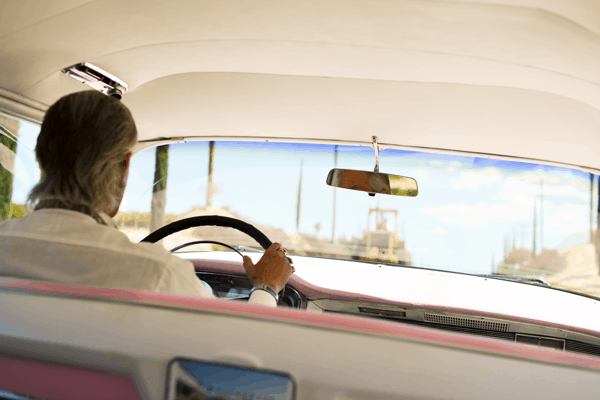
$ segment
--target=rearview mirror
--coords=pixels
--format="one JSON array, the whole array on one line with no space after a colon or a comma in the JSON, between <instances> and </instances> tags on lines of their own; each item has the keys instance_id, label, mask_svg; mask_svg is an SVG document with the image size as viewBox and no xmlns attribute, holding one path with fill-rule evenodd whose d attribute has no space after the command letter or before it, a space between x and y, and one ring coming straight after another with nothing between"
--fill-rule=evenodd
<instances>
[{"instance_id":1,"label":"rearview mirror","mask_svg":"<svg viewBox=\"0 0 600 400\"><path fill-rule=\"evenodd\" d=\"M326 183L330 186L367 192L371 195L380 194L388 194L400 196L405 196L416 197L418 193L418 188L416 180L412 178L382 173L356 170L338 169L333 169L329 172Z\"/></svg>"}]
</instances>

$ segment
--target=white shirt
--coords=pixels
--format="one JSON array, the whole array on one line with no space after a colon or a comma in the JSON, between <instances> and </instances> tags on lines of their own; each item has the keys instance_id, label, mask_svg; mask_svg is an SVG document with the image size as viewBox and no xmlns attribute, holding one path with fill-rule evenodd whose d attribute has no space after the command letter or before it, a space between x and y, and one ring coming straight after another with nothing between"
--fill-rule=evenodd
<instances>
[{"instance_id":1,"label":"white shirt","mask_svg":"<svg viewBox=\"0 0 600 400\"><path fill-rule=\"evenodd\" d=\"M20 218L10 219L0 223L0 276L11 277L65 284L196 295L208 298L215 297L197 277L192 263L174 255L160 245L148 243L135 243L116 228L116 223L107 215L101 212L100 217L110 226L100 224L90 216L76 211L61 209L40 209ZM276 300L268 293L259 289L251 295L250 302L276 307Z\"/></svg>"}]
</instances>

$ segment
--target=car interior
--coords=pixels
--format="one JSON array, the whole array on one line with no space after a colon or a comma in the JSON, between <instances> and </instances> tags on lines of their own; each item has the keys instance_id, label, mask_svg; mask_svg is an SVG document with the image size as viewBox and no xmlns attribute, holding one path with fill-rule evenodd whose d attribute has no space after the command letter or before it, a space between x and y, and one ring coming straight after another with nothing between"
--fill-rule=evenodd
<instances>
[{"instance_id":1,"label":"car interior","mask_svg":"<svg viewBox=\"0 0 600 400\"><path fill-rule=\"evenodd\" d=\"M1 138L18 146L0 143L0 172L10 174L9 219L26 215L26 193L39 177L34 155L35 137L49 107L64 95L94 89L123 102L134 116L138 133L124 205L115 223L132 241L156 243L193 264L197 275L217 298L31 280L0 275L0 400L141 399L363 400L368 399L597 399L600 379L600 283L597 279L600 209L600 28L600 0L230 0L143 0L0 0L0 117L18 122L19 132L0 124ZM272 242L283 242L296 270L279 296L277 308L248 303L252 286L241 261L242 253L256 262ZM158 148L170 150L169 194L160 229L150 229ZM566 266L527 270L545 250L556 251ZM203 235L197 228L227 228L239 236ZM526 253L526 262L505 262L516 249ZM213 184L212 153L218 163ZM417 209L418 200L433 202Z\"/></svg>"}]
</instances>

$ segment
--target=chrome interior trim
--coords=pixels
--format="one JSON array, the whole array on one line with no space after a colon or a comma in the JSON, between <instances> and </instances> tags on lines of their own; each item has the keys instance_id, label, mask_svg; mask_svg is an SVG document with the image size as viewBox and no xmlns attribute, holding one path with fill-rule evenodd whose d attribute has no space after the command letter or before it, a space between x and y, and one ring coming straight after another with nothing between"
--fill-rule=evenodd
<instances>
[{"instance_id":1,"label":"chrome interior trim","mask_svg":"<svg viewBox=\"0 0 600 400\"><path fill-rule=\"evenodd\" d=\"M232 274L211 272L196 271L196 276L206 284L210 285L212 290L215 291L215 288L210 284L226 284L231 288L241 288L249 291L252 287L250 280L245 276ZM299 292L294 288L289 285L286 285L284 295L280 297L278 304L280 306L287 306L291 308L304 309L307 307L307 299ZM282 304L282 303L286 298L292 305ZM241 296L245 299L247 296Z\"/></svg>"},{"instance_id":2,"label":"chrome interior trim","mask_svg":"<svg viewBox=\"0 0 600 400\"><path fill-rule=\"evenodd\" d=\"M515 342L524 344L531 345L539 347L554 348L558 350L564 351L566 346L566 339L561 339L553 338L542 336L531 335L515 334Z\"/></svg>"},{"instance_id":3,"label":"chrome interior trim","mask_svg":"<svg viewBox=\"0 0 600 400\"><path fill-rule=\"evenodd\" d=\"M49 107L48 105L35 101L10 91L0 88L0 111L8 116L26 121L38 125L42 123L45 113Z\"/></svg>"},{"instance_id":4,"label":"chrome interior trim","mask_svg":"<svg viewBox=\"0 0 600 400\"><path fill-rule=\"evenodd\" d=\"M600 356L600 337L553 327L501 319L450 313L437 311L433 313L426 309L408 308L389 305L382 305L374 303L342 301L321 299L309 302L314 306L322 308L324 312L330 312L357 315L373 318L382 318L434 329L443 329L451 331L459 331L463 333L479 335L487 337L516 341L516 335L524 335L565 341L564 350L592 355ZM427 314L444 317L450 320L453 318L459 320L480 321L480 327L464 325L452 325L429 321L426 317ZM384 317L369 313L360 312L360 307L389 311L404 312L407 317L393 316L388 315ZM491 329L485 329L485 326L500 327L506 325L508 326L506 331Z\"/></svg>"},{"instance_id":5,"label":"chrome interior trim","mask_svg":"<svg viewBox=\"0 0 600 400\"><path fill-rule=\"evenodd\" d=\"M299 292L294 288L286 284L284 296L285 297L289 296L289 292L293 292L294 296L290 296L299 299L299 305L295 308L299 308L302 309L307 307L307 302L305 297Z\"/></svg>"}]
</instances>

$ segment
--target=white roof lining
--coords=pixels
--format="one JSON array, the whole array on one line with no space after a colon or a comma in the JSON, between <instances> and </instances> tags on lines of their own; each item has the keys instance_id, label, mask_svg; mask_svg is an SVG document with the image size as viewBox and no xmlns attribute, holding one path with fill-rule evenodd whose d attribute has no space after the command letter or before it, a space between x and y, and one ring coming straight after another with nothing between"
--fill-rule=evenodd
<instances>
[{"instance_id":1,"label":"white roof lining","mask_svg":"<svg viewBox=\"0 0 600 400\"><path fill-rule=\"evenodd\" d=\"M596 31L589 26L583 24L575 20L564 15L548 9L540 7L528 7L521 5L509 5L505 4L501 7L509 7L517 9L526 10L538 11L547 14L551 16L562 20L567 23L571 24L580 29L587 31L591 34L600 37L600 30ZM464 3L462 4L472 3L468 1L451 1L457 3ZM437 1L446 2L445 0L424 0L427 1Z\"/></svg>"},{"instance_id":2,"label":"white roof lining","mask_svg":"<svg viewBox=\"0 0 600 400\"><path fill-rule=\"evenodd\" d=\"M558 10L560 4L568 3L571 7L577 0L526 0L527 4L526 6L523 0L424 0L434 2L444 2L470 4L493 4L497 6L509 7L521 9L540 10L572 22L593 33L600 35L600 14L596 18L597 21L589 21L593 15L588 12L575 17L576 12L571 9L566 9L562 7L563 13ZM594 3L595 0L579 1L580 5L586 3L579 8L583 8L590 5L596 5L600 11L599 3Z\"/></svg>"},{"instance_id":3,"label":"white roof lining","mask_svg":"<svg viewBox=\"0 0 600 400\"><path fill-rule=\"evenodd\" d=\"M126 95L124 101L136 115L141 141L163 137L208 136L285 137L294 140L301 140L308 137L335 140L370 141L371 133L380 137L380 142L421 148L444 148L480 154L499 154L526 159L543 159L563 164L600 168L599 160L593 148L600 146L598 132L600 113L597 109L558 95L520 89L488 87L450 83L442 84L369 81L246 74L183 74L155 80ZM170 99L187 92L194 100L188 109L186 100L172 104ZM148 118L155 114L165 114L159 123ZM536 147L535 154L526 149Z\"/></svg>"},{"instance_id":4,"label":"white roof lining","mask_svg":"<svg viewBox=\"0 0 600 400\"><path fill-rule=\"evenodd\" d=\"M201 39L197 40L165 42L142 45L123 49L94 56L90 61L107 57L122 55L134 50L147 49L172 45L190 44L199 43L220 43L224 42L237 43L254 43L311 44L340 47L346 47L364 49L375 49L403 51L417 53L457 57L468 59L488 61L534 69L562 75L600 86L600 82L595 81L564 72L560 71L528 64L523 62L519 63L496 58L449 52L413 49L408 47L367 45L338 42L316 41L286 40L246 39ZM54 71L27 88L26 91L39 83L54 73ZM195 71L198 72L219 72L217 71Z\"/></svg>"},{"instance_id":5,"label":"white roof lining","mask_svg":"<svg viewBox=\"0 0 600 400\"><path fill-rule=\"evenodd\" d=\"M229 59L210 60L210 56L226 50L218 46L214 48L196 47L186 49L193 53L201 53L208 59L201 64L195 63L193 70L179 60L175 55L177 51L164 48L159 51L168 60L155 60L153 70L137 72L133 78L130 73L118 73L125 66L135 73L147 62L144 58L156 52L150 50L162 45L152 45L115 53L107 58L87 60L107 70L112 65L111 72L129 84L130 92L154 80L183 73L256 73L270 75L321 77L340 79L361 79L379 81L445 83L456 83L495 87L520 88L557 94L600 109L599 83L582 79L568 74L482 58L449 54L440 59L436 53L424 51L393 49L397 52L374 52L367 54L366 60L349 65L349 60L357 54L344 52L344 49L354 49L360 46L336 46L317 49L312 46L301 48L289 53L286 61L277 61L279 48L271 49L272 53L266 53L270 49L261 48L255 52L256 48L246 47L247 55L261 53L256 62L249 58L244 58L244 63L240 64L240 54L235 50L231 51L234 55ZM334 53L338 60L348 61L345 65L329 65L325 62L314 61L307 65L299 63L309 50ZM53 93L48 85L54 86L54 77L61 74L54 72L22 92L29 97L40 98L39 92ZM432 77L436 64L443 63L447 67ZM189 41L184 45L217 43L213 41ZM290 44L280 41L253 41L253 43L284 44ZM52 103L61 96L57 90L55 98L45 98L45 102ZM377 62L391 60L388 66L376 67ZM225 41L236 46L251 42L242 41ZM427 67L417 68L420 64L433 64L431 72ZM402 59L404 65L393 64L397 59ZM377 49L375 46L362 49ZM66 82L67 78L63 75L62 80ZM273 59L273 63L263 62Z\"/></svg>"},{"instance_id":6,"label":"white roof lining","mask_svg":"<svg viewBox=\"0 0 600 400\"><path fill-rule=\"evenodd\" d=\"M495 7L509 9L526 10L544 12L557 18L559 18L591 33L600 36L600 25L593 22L585 23L582 18L576 18L574 13L562 13L557 10L549 0L544 0L536 2L529 0L510 0L506 1L492 0L420 0L420 2L426 2L462 6L466 5L484 7ZM91 4L96 3L103 0L84 0L80 3L72 6L55 13L42 17L34 22L0 36L0 40L7 36L30 28L47 21ZM570 0L570 4L576 1ZM22 3L23 0L16 0ZM528 2L525 5L523 1ZM590 5L594 2L588 2Z\"/></svg>"},{"instance_id":7,"label":"white roof lining","mask_svg":"<svg viewBox=\"0 0 600 400\"><path fill-rule=\"evenodd\" d=\"M344 42L345 39L341 41L339 34L337 37L335 34L335 30L320 29L319 33L314 37L325 38L330 38L334 37L340 40L332 42L330 41L304 41L303 43L337 43L337 45L360 45L360 40L350 38L346 40L350 41L354 40L354 42ZM491 7L509 8L513 8L515 7L502 5L498 6L497 4L487 2L483 4L481 2L477 3L453 2L435 1L437 2L430 2L431 4L454 5L458 5L464 9L464 4L470 5L472 8L474 4L479 6L483 6L483 11ZM532 16L526 16L527 19L529 19L533 22L543 25L543 29L547 29L556 30L562 31L564 27L560 26L562 24L553 24L543 18L537 18L531 19ZM272 32L265 28L256 32L251 33L244 38L247 42L249 36L252 37L253 35L257 38L259 37L263 39L267 37L278 37ZM230 30L226 30L222 32L215 32L212 36L219 35L224 40L228 40L226 36L234 37L239 38L240 32L232 28ZM86 51L76 58L77 62L82 61L88 61L104 56L98 56L96 53L92 56ZM376 36L371 36L366 39L367 43L369 41L373 42L373 40L378 41L383 38L384 42L387 36L385 35L381 37L381 31L374 35ZM457 32L457 36L454 40L461 38L468 41L471 40L470 37L475 35L465 35L464 28L463 31ZM528 40L535 38L535 34L530 33L525 30L521 32L523 35L523 39ZM204 36L211 36L210 27L208 27L209 31L201 31L193 32L197 35ZM406 47L398 46L380 46L380 48L389 49L406 49ZM504 26L507 22L507 21L501 18L493 20L500 26ZM293 37L299 36L297 35L290 34L288 38L284 42L290 43L294 43ZM461 9L460 13L456 15L461 18L465 19L465 15L462 15L470 11L466 9L464 10ZM469 55L464 53L456 52L437 52L440 54L448 54L465 55ZM279 10L275 10L272 14L276 14L272 17L277 17L280 13L285 17L290 17L284 14ZM97 40L92 37L86 38L85 35L80 40L90 39L90 38L94 39L91 43L93 45L98 45ZM422 4L421 2L417 3L409 1L403 2L397 4L413 4L409 7L415 7L414 4ZM363 26L356 28L374 28L373 24L369 25L367 21ZM502 61L498 58L488 57L481 57L479 58L493 60L504 62L508 61ZM143 32L139 33L141 39L136 42L140 43L144 43ZM357 4L348 6L351 10L356 9L358 2L353 2ZM118 51L106 51L106 52L101 53L105 55L114 53L118 53ZM478 24L472 24L469 30L477 29ZM395 6L390 8L397 11L403 8L399 6ZM138 24L140 28L144 28L143 31L147 30L147 26L141 25L138 20ZM505 29L502 29L496 33L498 33L502 35L506 34ZM432 9L437 12L437 18L439 18L439 10L436 10L436 6L433 6ZM180 43L183 41L167 41L164 43ZM486 18L493 18L493 14L486 14ZM538 8L527 8L529 10L538 11ZM133 46L128 48L131 49L137 48L142 46ZM22 39L28 40L28 36L26 34ZM597 35L593 35L595 43L597 40ZM397 38L392 38L390 42L394 42L394 40L400 40ZM408 29L415 29L415 26L409 26ZM551 43L546 40L544 45L548 45ZM308 27L309 22L306 22L304 27ZM104 48L109 47L108 44L104 44ZM59 67L63 68L68 65L62 65ZM258 21L264 24L265 20ZM424 6L420 5L420 6L416 8L423 8ZM154 44L160 43L155 40ZM263 2L261 3L269 4L269 2ZM410 34L414 36L415 31ZM217 12L222 12L222 10L217 10ZM157 40L162 40L162 38L157 38ZM45 76L48 76L48 72L46 72ZM512 63L515 64L524 64L522 63ZM334 4L337 2L328 2ZM594 47L598 46L592 46L591 51ZM173 18L172 14L169 18ZM432 29L436 29L434 25ZM568 73L566 75L574 75ZM102 47L97 49L102 50ZM296 42L301 43L303 42L299 41ZM375 45L371 47L376 48ZM407 29L404 26L403 29ZM395 36L398 36L397 32ZM432 40L430 38L426 40ZM482 8L480 7L474 7L477 8ZM578 35L581 36L580 32ZM344 29L347 31L349 29ZM600 79L597 80L600 82ZM387 2L385 3L391 4ZM487 34L489 35L489 31ZM414 48L411 50L415 50ZM566 73L562 71L560 72Z\"/></svg>"},{"instance_id":8,"label":"white roof lining","mask_svg":"<svg viewBox=\"0 0 600 400\"><path fill-rule=\"evenodd\" d=\"M600 164L587 148L576 152L574 145L600 148L600 71L596 67L600 61L600 2L591 0L378 0L281 2L274 0L237 1L235 11L226 3L214 0L193 2L176 0L168 4L156 0L144 2L108 0L60 0L52 5L34 9L24 25L0 38L3 57L19 61L0 65L0 87L34 100L45 107L68 93L87 89L59 72L61 68L87 60L131 84L123 103L139 105L132 109L143 138L177 137L183 134L223 136L229 131L231 137L266 138L285 137L292 142L313 136L333 141L364 140L356 132L374 127L383 129L385 141L412 148L431 148L436 145L461 152L489 155L494 151L530 161L540 157L562 165L578 163L600 170ZM143 112L150 102L165 103L157 82L187 74L263 75L266 91L283 76L301 78L324 98L312 100L336 112L329 120L305 102L284 102L282 111L289 122L300 122L302 129L287 128L277 112L279 104L268 101L266 93L258 97L264 107L274 107L269 113L257 108L258 116L251 115L252 107L235 101L237 95L252 102L244 93L227 88L232 104L220 102L221 109L209 108L204 93L194 93L181 86L180 92L168 91L182 109L201 114L188 116L167 105L164 110L152 106L155 116ZM481 105L461 99L468 91L458 90L456 97L464 107L448 105L461 116L453 121L439 104L433 107L431 116L440 118L438 124L453 122L450 134L434 124L427 112L408 107L401 90L383 91L384 101L369 94L361 80L377 90L382 84L415 83L436 84L448 103L455 101L443 88L446 83L476 88ZM327 78L347 82L349 98L366 108L345 107L347 112L359 112L359 117L343 115L343 98L318 91L318 81ZM505 103L521 100L502 95L494 102L481 95L496 96L498 88L520 89L515 95L549 102L543 105L523 104L531 116ZM505 132L511 145L501 143L496 136L502 130L491 125L489 131L478 114L491 116L490 123L515 128L524 136L518 141L514 132ZM0 21L18 17L19 5L33 7L35 0L0 0L11 13L0 14ZM213 119L203 117L204 112L229 113L241 121L235 126L221 116ZM314 129L291 111L294 104L313 121ZM418 111L411 121L393 114ZM549 120L559 122L559 127L551 127L540 110L545 110ZM189 121L187 126L168 114L174 110L178 117ZM393 135L393 123L401 122L401 129ZM166 121L175 121L178 129L169 129ZM148 97L143 108L138 92ZM565 112L561 120L550 114ZM470 104L474 111L471 116L465 107ZM566 112L559 108L560 103L568 105ZM246 121L254 130L244 131ZM495 113L496 106L508 112ZM170 59L179 49L181 56ZM328 130L317 125L324 121ZM384 111L376 108L383 101Z\"/></svg>"},{"instance_id":9,"label":"white roof lining","mask_svg":"<svg viewBox=\"0 0 600 400\"><path fill-rule=\"evenodd\" d=\"M86 6L90 4L102 0L78 0L81 2L79 4L66 8L54 13L50 13L49 15L42 16L34 22L27 24L23 26L18 29L8 32L0 36L0 40L7 36L11 35L30 28L34 26L56 17L72 11L78 8ZM40 5L39 1L30 1L31 3L35 3L36 7ZM28 0L17 0L21 3L24 3ZM60 3L55 1L54 4Z\"/></svg>"},{"instance_id":10,"label":"white roof lining","mask_svg":"<svg viewBox=\"0 0 600 400\"><path fill-rule=\"evenodd\" d=\"M583 101L557 93L515 86L493 85L484 85L466 82L446 81L436 81L402 80L375 78L362 78L342 77L327 75L308 75L286 74L257 73L253 72L232 71L209 70L205 71L183 72L166 76L162 76L145 82L135 88L140 88L145 85L180 75L211 74L228 74L251 75L259 75L267 77L287 77L308 78L363 81L417 84L421 83L426 84L467 86L481 88L516 89L520 89L543 94L555 95L578 103L585 107L591 107L596 108L600 113L600 108ZM600 90L600 85L593 82L586 82L599 88Z\"/></svg>"}]
</instances>

